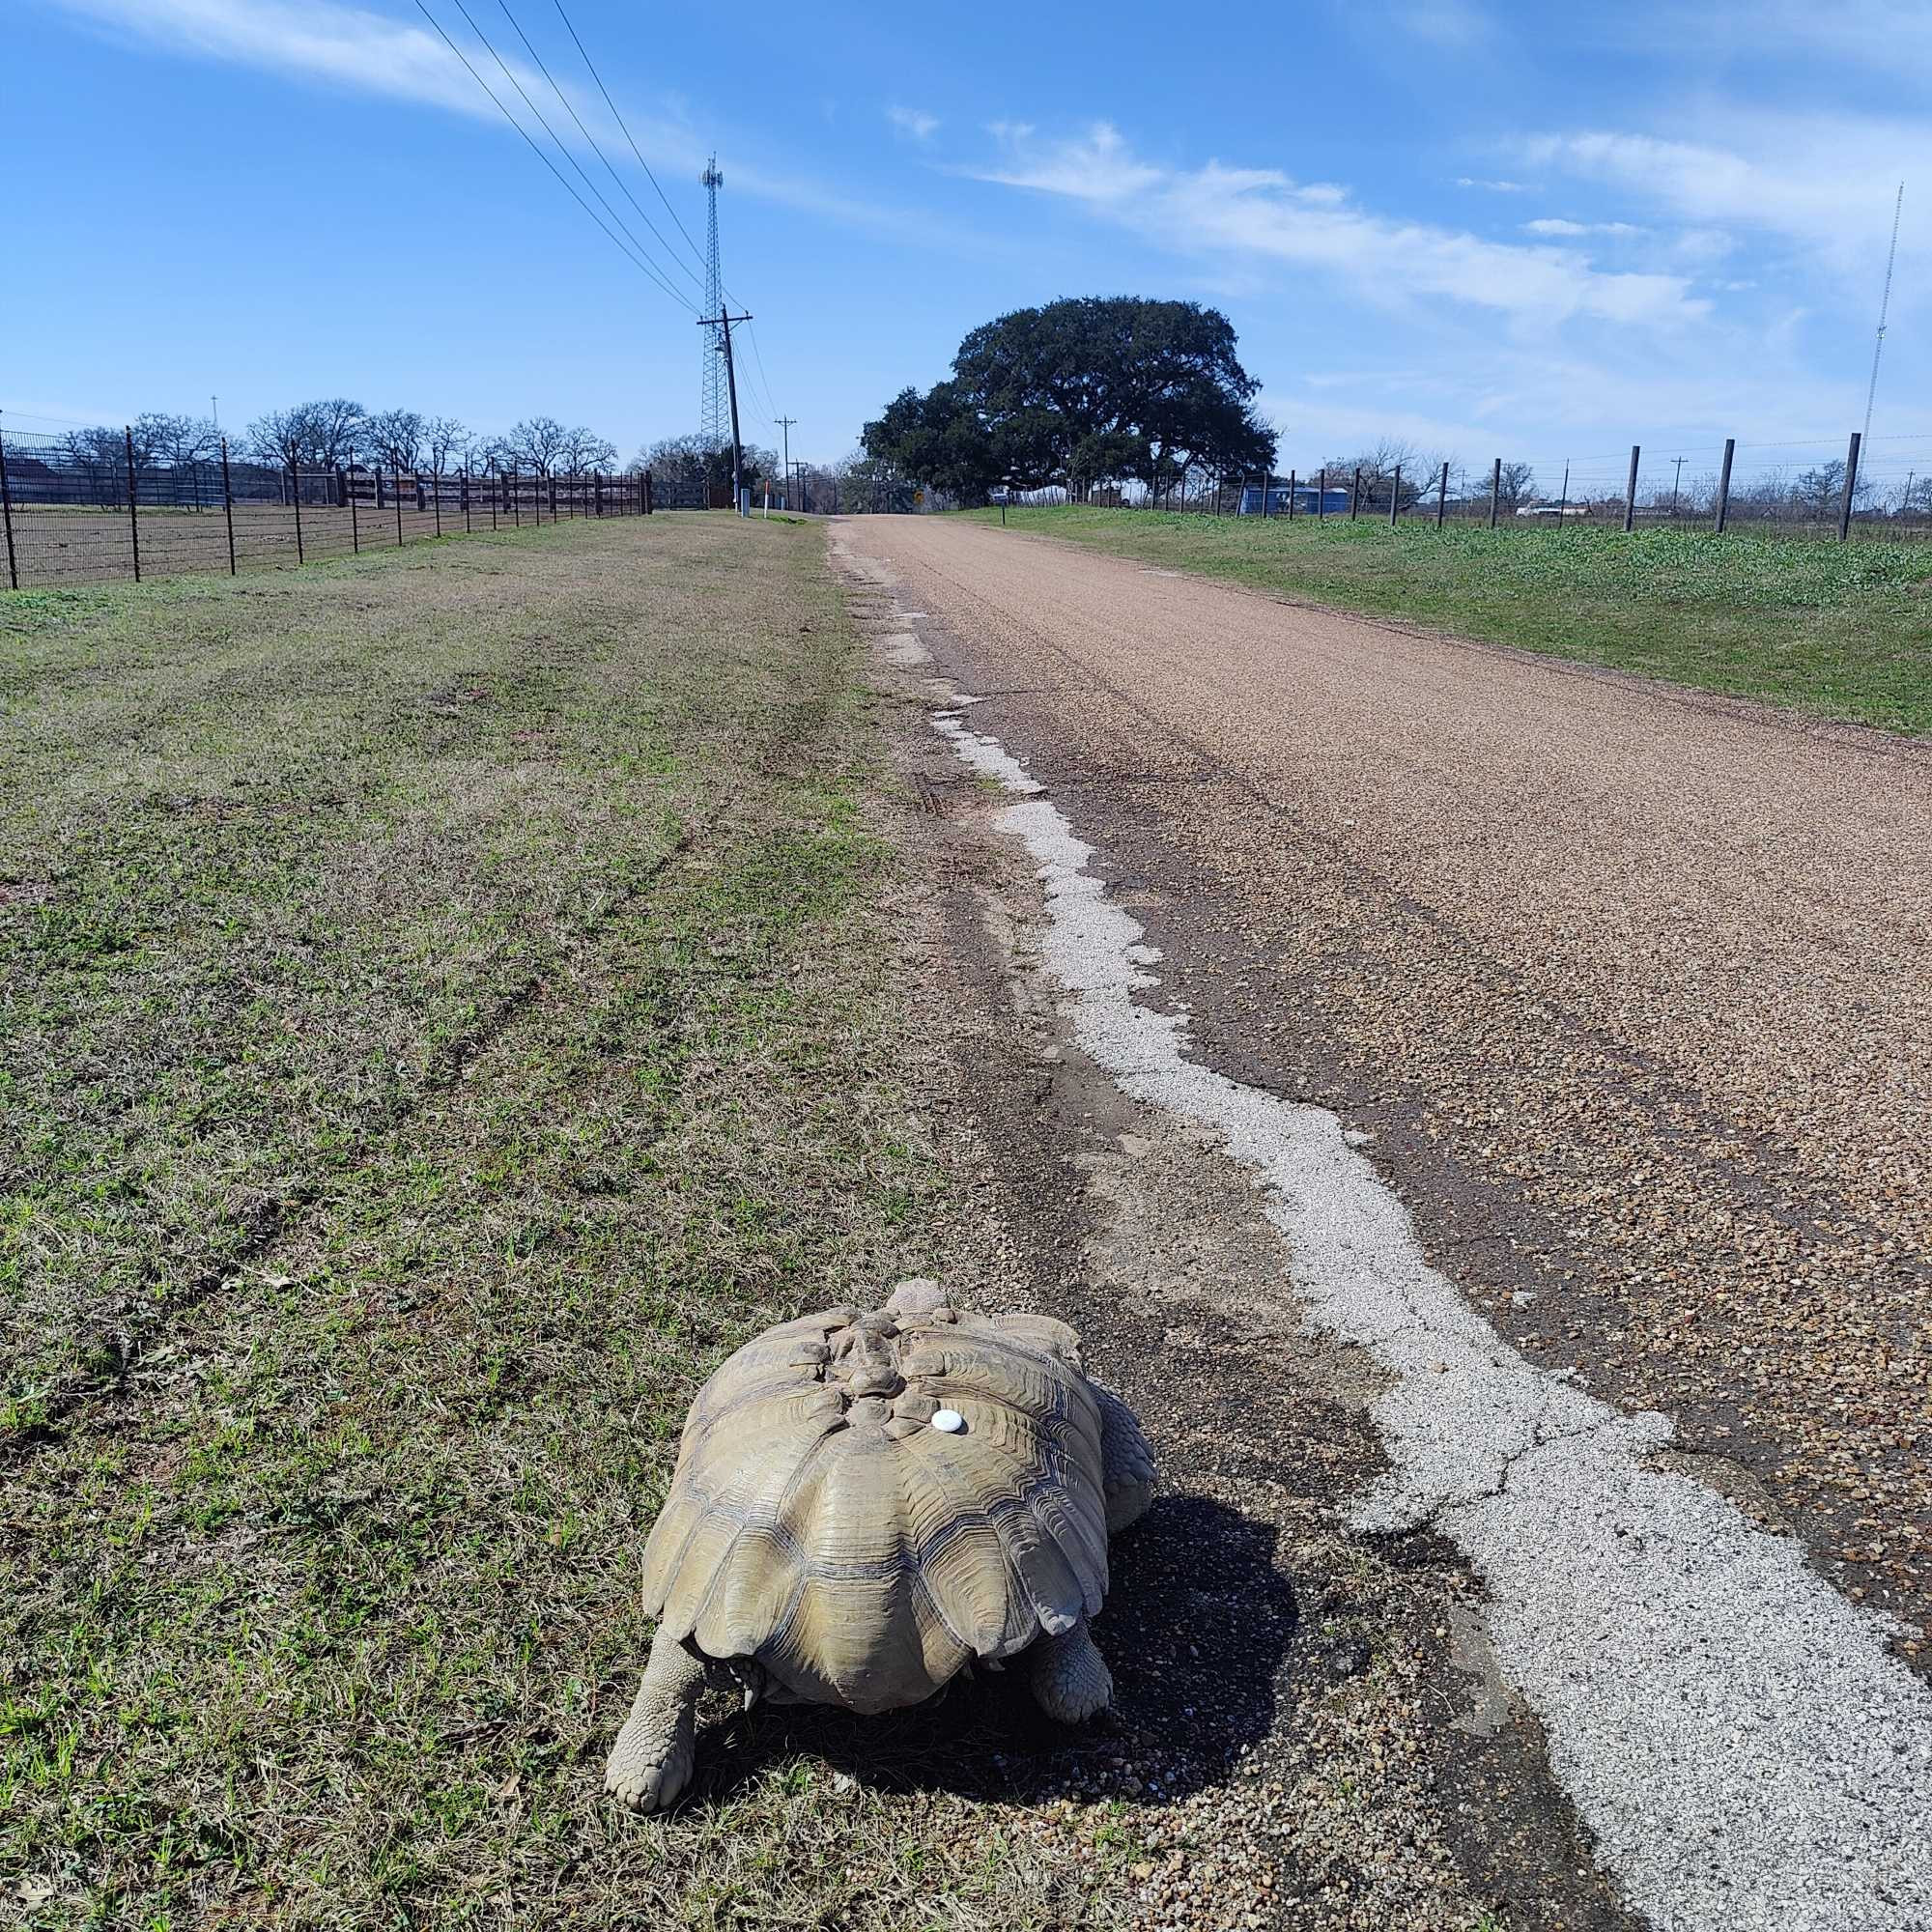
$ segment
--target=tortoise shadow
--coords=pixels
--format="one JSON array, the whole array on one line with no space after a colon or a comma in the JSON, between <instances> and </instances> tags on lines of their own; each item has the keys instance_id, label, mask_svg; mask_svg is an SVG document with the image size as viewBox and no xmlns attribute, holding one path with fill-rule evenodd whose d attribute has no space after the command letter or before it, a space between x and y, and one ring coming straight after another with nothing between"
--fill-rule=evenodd
<instances>
[{"instance_id":1,"label":"tortoise shadow","mask_svg":"<svg viewBox=\"0 0 1932 1932\"><path fill-rule=\"evenodd\" d=\"M699 1728L696 1773L686 1803L703 1804L727 1798L777 1763L799 1757L827 1765L869 1788L888 1791L942 1790L980 1800L1022 1800L1074 1789L1096 1790L1133 1802L1163 1802L1227 1781L1247 1750L1260 1748L1273 1729L1298 1614L1293 1587L1274 1566L1279 1531L1203 1496L1159 1497L1143 1520L1111 1544L1109 1599L1093 1629L1115 1678L1115 1708L1092 1724L1070 1729L1047 1719L1031 1698L1023 1663L953 1683L941 1696L914 1709L867 1719L826 1707L764 1705Z\"/></svg>"}]
</instances>

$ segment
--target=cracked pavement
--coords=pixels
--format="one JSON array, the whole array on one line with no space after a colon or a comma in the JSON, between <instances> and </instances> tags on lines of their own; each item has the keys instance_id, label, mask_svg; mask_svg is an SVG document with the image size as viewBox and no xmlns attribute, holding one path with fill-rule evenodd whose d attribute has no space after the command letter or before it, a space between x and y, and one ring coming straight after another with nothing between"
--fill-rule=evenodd
<instances>
[{"instance_id":1,"label":"cracked pavement","mask_svg":"<svg viewBox=\"0 0 1932 1932\"><path fill-rule=\"evenodd\" d=\"M964 692L1025 692L973 705L969 726L1035 798L1002 817L1028 840L1075 933L1053 967L1075 1000L1081 1042L1133 1098L1214 1121L1234 1156L1263 1174L1303 1306L1329 1334L1370 1349L1394 1378L1373 1406L1391 1466L1354 1514L1357 1527L1447 1533L1489 1582L1488 1627L1505 1674L1549 1727L1552 1761L1630 1899L1661 1925L1921 1925L1932 1909L1932 1726L1910 1627L1893 1657L1860 1597L1924 1618L1926 1528L1925 901L1899 897L1932 847L1932 763L1919 748L1349 620L962 525L878 519L851 531L924 611L924 640ZM1102 971L1102 902L1155 950ZM1281 1094L1342 1103L1348 1134L1330 1118Z\"/></svg>"}]
</instances>

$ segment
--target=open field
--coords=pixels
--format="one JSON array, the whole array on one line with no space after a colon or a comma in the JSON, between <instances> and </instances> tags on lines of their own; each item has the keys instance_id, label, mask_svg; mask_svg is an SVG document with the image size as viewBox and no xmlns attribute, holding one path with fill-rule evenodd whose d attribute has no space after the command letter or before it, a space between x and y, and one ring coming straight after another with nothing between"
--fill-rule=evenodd
<instances>
[{"instance_id":1,"label":"open field","mask_svg":"<svg viewBox=\"0 0 1932 1932\"><path fill-rule=\"evenodd\" d=\"M947 1187L908 1107L881 900L894 862L859 810L877 776L856 680L857 645L811 527L699 517L559 527L395 553L270 580L190 580L0 599L0 1104L6 1591L0 1599L0 1897L36 1926L736 1924L754 1899L766 1924L1080 1923L1120 1845L1055 1859L962 1796L893 1797L891 1732L857 1783L778 1741L738 1749L722 1794L668 1823L618 1816L599 1797L601 1767L645 1649L635 1565L691 1394L723 1353L768 1321L945 1260Z\"/></svg>"},{"instance_id":2,"label":"open field","mask_svg":"<svg viewBox=\"0 0 1932 1932\"><path fill-rule=\"evenodd\" d=\"M1009 510L1009 526L1170 568L1190 570L1284 597L1423 624L1468 637L1906 732L1932 733L1932 592L1926 558L1914 546L1854 541L1850 544L1665 530L1443 527L1411 519L1393 530L1379 520L1242 519L1062 506ZM965 513L998 526L997 509Z\"/></svg>"}]
</instances>

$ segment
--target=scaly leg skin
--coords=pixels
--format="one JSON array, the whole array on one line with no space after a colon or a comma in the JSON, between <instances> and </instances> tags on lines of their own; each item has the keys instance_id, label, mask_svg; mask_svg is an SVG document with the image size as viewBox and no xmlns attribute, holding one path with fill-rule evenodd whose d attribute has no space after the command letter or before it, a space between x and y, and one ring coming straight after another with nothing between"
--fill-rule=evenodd
<instances>
[{"instance_id":1,"label":"scaly leg skin","mask_svg":"<svg viewBox=\"0 0 1932 1932\"><path fill-rule=\"evenodd\" d=\"M1094 1642L1084 1614L1069 1631L1058 1635L1040 1637L1031 1649L1031 1688L1040 1708L1056 1721L1069 1725L1084 1722L1105 1709L1112 1700L1113 1685L1109 1669Z\"/></svg>"},{"instance_id":2,"label":"scaly leg skin","mask_svg":"<svg viewBox=\"0 0 1932 1932\"><path fill-rule=\"evenodd\" d=\"M642 1814L668 1807L685 1789L693 1771L696 1707L704 1682L704 1666L660 1626L633 1709L614 1745L607 1766L606 1792Z\"/></svg>"},{"instance_id":3,"label":"scaly leg skin","mask_svg":"<svg viewBox=\"0 0 1932 1932\"><path fill-rule=\"evenodd\" d=\"M1107 1526L1110 1536L1120 1533L1143 1516L1151 1502L1157 1475L1151 1450L1137 1420L1122 1398L1096 1382L1091 1384L1100 1415L1103 1475Z\"/></svg>"}]
</instances>

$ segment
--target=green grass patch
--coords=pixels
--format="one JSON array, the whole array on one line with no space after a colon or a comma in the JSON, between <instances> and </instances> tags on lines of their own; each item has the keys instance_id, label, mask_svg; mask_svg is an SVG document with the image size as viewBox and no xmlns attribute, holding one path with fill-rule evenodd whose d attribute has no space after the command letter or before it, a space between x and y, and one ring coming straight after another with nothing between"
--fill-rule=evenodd
<instances>
[{"instance_id":1,"label":"green grass patch","mask_svg":"<svg viewBox=\"0 0 1932 1932\"><path fill-rule=\"evenodd\" d=\"M31 1924L64 1927L1040 1923L1054 1912L1091 1923L1083 1867L1035 1848L989 1866L989 1824L964 1799L844 1790L810 1756L753 1758L726 1801L667 1821L633 1821L601 1799L601 1767L647 1647L636 1571L691 1395L724 1352L770 1321L931 1267L946 1185L900 1083L906 1055L883 899L896 865L864 809L880 777L858 680L861 654L812 527L664 517L616 526L572 526L324 566L297 577L55 592L0 608L0 1287L9 1403L0 1623L0 1897Z\"/></svg>"},{"instance_id":2,"label":"green grass patch","mask_svg":"<svg viewBox=\"0 0 1932 1932\"><path fill-rule=\"evenodd\" d=\"M1850 543L1660 529L1476 527L1411 521L1392 529L1381 520L1245 519L1065 506L1009 510L1010 526L1349 611L1404 619L1469 637L1907 733L1932 733L1932 558L1916 545L1856 540ZM997 525L998 510L965 513Z\"/></svg>"}]
</instances>

